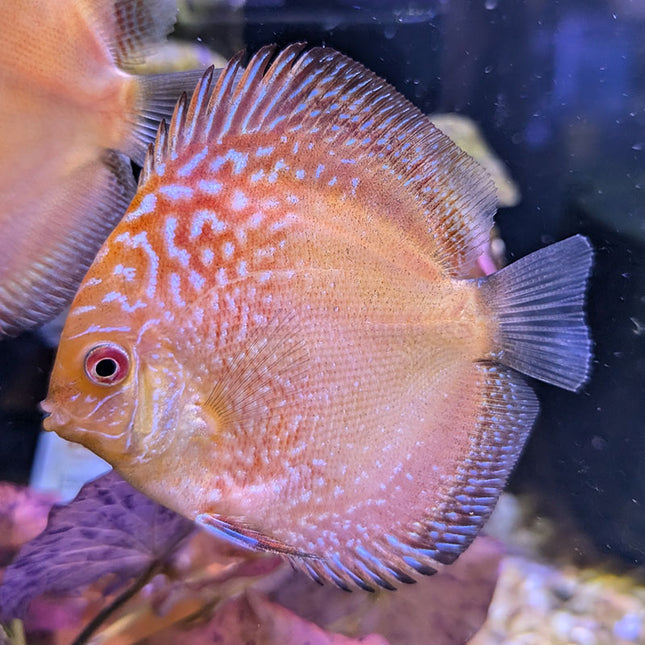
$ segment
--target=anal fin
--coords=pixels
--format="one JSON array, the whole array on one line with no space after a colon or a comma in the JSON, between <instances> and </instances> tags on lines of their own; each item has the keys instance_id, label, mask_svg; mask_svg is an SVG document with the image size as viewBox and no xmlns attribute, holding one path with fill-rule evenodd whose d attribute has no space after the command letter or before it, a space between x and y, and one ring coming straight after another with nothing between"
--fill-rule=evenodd
<instances>
[{"instance_id":1,"label":"anal fin","mask_svg":"<svg viewBox=\"0 0 645 645\"><path fill-rule=\"evenodd\" d=\"M511 369L489 362L474 364L476 383L475 394L480 412L470 438L468 453L459 460L454 473L446 483L436 505L417 521L371 540L344 553L328 553L322 558L307 561L293 556L292 562L318 582L331 582L346 590L357 589L373 590L377 587L392 589L403 583L414 582L415 572L432 576L443 564L451 564L468 548L489 517L521 453L539 410L536 396L520 374Z\"/></svg>"},{"instance_id":2,"label":"anal fin","mask_svg":"<svg viewBox=\"0 0 645 645\"><path fill-rule=\"evenodd\" d=\"M520 374L511 369L489 362L474 365L478 380L477 395L480 401L480 413L471 437L468 454L460 462L450 484L443 493L439 502L428 516L415 523L406 531L384 536L373 548L389 566L408 566L422 573L432 573L437 564L452 564L470 545L490 515L521 453L539 410L537 398Z\"/></svg>"},{"instance_id":3,"label":"anal fin","mask_svg":"<svg viewBox=\"0 0 645 645\"><path fill-rule=\"evenodd\" d=\"M432 546L432 559L444 564L451 564L470 544L490 515L522 451L539 411L538 401L531 387L526 384L522 376L513 370L493 363L480 363L475 366L481 379L480 394L482 402L476 430L472 438L469 454L458 468L455 484L447 494L438 514L427 521L426 526Z\"/></svg>"}]
</instances>

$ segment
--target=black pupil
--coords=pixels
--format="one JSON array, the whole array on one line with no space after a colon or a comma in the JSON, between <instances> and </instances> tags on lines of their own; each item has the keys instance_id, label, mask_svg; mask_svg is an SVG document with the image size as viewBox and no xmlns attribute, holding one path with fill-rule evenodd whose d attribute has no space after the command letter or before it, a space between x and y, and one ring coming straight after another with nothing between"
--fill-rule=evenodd
<instances>
[{"instance_id":1,"label":"black pupil","mask_svg":"<svg viewBox=\"0 0 645 645\"><path fill-rule=\"evenodd\" d=\"M98 376L102 378L108 378L114 376L117 371L118 367L117 363L114 359L110 358L103 358L97 362L95 367L95 371Z\"/></svg>"}]
</instances>

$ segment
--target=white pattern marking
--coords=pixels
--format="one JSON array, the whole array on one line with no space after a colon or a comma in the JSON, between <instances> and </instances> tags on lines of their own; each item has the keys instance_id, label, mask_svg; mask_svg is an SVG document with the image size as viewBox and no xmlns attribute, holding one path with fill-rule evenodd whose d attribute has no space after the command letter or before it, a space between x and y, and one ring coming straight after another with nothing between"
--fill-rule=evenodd
<instances>
[{"instance_id":1,"label":"white pattern marking","mask_svg":"<svg viewBox=\"0 0 645 645\"><path fill-rule=\"evenodd\" d=\"M194 240L202 234L204 226L207 222L214 233L221 233L227 229L226 223L220 220L215 212L211 210L197 210L193 216L190 235L190 240Z\"/></svg>"},{"instance_id":2,"label":"white pattern marking","mask_svg":"<svg viewBox=\"0 0 645 645\"><path fill-rule=\"evenodd\" d=\"M187 250L178 248L175 243L175 237L177 225L177 218L166 218L165 229L165 240L168 257L178 260L182 267L187 267L190 260L190 255Z\"/></svg>"},{"instance_id":3,"label":"white pattern marking","mask_svg":"<svg viewBox=\"0 0 645 645\"><path fill-rule=\"evenodd\" d=\"M294 223L297 219L296 213L286 213L283 219L274 221L270 226L270 232L276 232L285 228Z\"/></svg>"},{"instance_id":4,"label":"white pattern marking","mask_svg":"<svg viewBox=\"0 0 645 645\"><path fill-rule=\"evenodd\" d=\"M251 215L251 216L248 220L248 227L251 229L257 229L263 221L264 217L264 213L261 211L257 211Z\"/></svg>"},{"instance_id":5,"label":"white pattern marking","mask_svg":"<svg viewBox=\"0 0 645 645\"><path fill-rule=\"evenodd\" d=\"M248 153L239 151L231 148L227 151L226 155L216 157L211 163L209 167L211 171L216 172L220 170L227 161L231 162L233 169L233 174L239 175L246 169L248 158Z\"/></svg>"},{"instance_id":6,"label":"white pattern marking","mask_svg":"<svg viewBox=\"0 0 645 645\"><path fill-rule=\"evenodd\" d=\"M214 180L200 180L198 183L198 189L203 193L210 195L216 195L220 193L223 187L221 183Z\"/></svg>"},{"instance_id":7,"label":"white pattern marking","mask_svg":"<svg viewBox=\"0 0 645 645\"><path fill-rule=\"evenodd\" d=\"M70 311L69 316L79 315L85 313L90 312L96 310L96 306L90 305L86 306L84 306L72 308Z\"/></svg>"},{"instance_id":8,"label":"white pattern marking","mask_svg":"<svg viewBox=\"0 0 645 645\"><path fill-rule=\"evenodd\" d=\"M190 187L178 184L170 184L172 185L162 186L158 189L161 194L173 201L184 201L193 197L193 191Z\"/></svg>"},{"instance_id":9,"label":"white pattern marking","mask_svg":"<svg viewBox=\"0 0 645 645\"><path fill-rule=\"evenodd\" d=\"M261 207L265 209L270 209L277 208L281 205L280 204L279 200L275 198L267 198L261 201Z\"/></svg>"},{"instance_id":10,"label":"white pattern marking","mask_svg":"<svg viewBox=\"0 0 645 645\"><path fill-rule=\"evenodd\" d=\"M115 275L123 275L126 281L130 282L136 279L136 267L124 267L121 263L115 266L113 273Z\"/></svg>"},{"instance_id":11,"label":"white pattern marking","mask_svg":"<svg viewBox=\"0 0 645 645\"><path fill-rule=\"evenodd\" d=\"M233 174L237 175L243 172L246 168L247 163L248 159L248 153L238 151L234 149L229 149L227 154L227 158L232 162L233 166Z\"/></svg>"},{"instance_id":12,"label":"white pattern marking","mask_svg":"<svg viewBox=\"0 0 645 645\"><path fill-rule=\"evenodd\" d=\"M127 213L124 221L133 221L146 214L153 212L156 207L157 199L156 195L153 193L147 193L141 200L137 208Z\"/></svg>"},{"instance_id":13,"label":"white pattern marking","mask_svg":"<svg viewBox=\"0 0 645 645\"><path fill-rule=\"evenodd\" d=\"M183 166L177 171L177 176L183 178L191 175L204 158L208 155L208 148L206 145L200 152L196 154Z\"/></svg>"},{"instance_id":14,"label":"white pattern marking","mask_svg":"<svg viewBox=\"0 0 645 645\"><path fill-rule=\"evenodd\" d=\"M182 308L186 306L186 303L183 298L181 294L181 279L178 274L174 272L170 274L170 289L172 298L176 306Z\"/></svg>"},{"instance_id":15,"label":"white pattern marking","mask_svg":"<svg viewBox=\"0 0 645 645\"><path fill-rule=\"evenodd\" d=\"M194 289L199 292L204 287L205 281L204 277L195 271L191 269L189 276L189 280Z\"/></svg>"},{"instance_id":16,"label":"white pattern marking","mask_svg":"<svg viewBox=\"0 0 645 645\"><path fill-rule=\"evenodd\" d=\"M214 253L210 248L202 249L201 254L202 263L206 266L210 266L212 264L214 257Z\"/></svg>"},{"instance_id":17,"label":"white pattern marking","mask_svg":"<svg viewBox=\"0 0 645 645\"><path fill-rule=\"evenodd\" d=\"M248 199L244 192L239 189L235 190L231 200L231 208L236 211L244 210L248 204Z\"/></svg>"},{"instance_id":18,"label":"white pattern marking","mask_svg":"<svg viewBox=\"0 0 645 645\"><path fill-rule=\"evenodd\" d=\"M159 265L159 258L149 242L145 230L133 236L128 231L116 237L115 241L121 243L126 247L133 249L141 248L147 254L149 261L149 280L146 289L146 294L148 298L153 298L155 295L158 277Z\"/></svg>"},{"instance_id":19,"label":"white pattern marking","mask_svg":"<svg viewBox=\"0 0 645 645\"><path fill-rule=\"evenodd\" d=\"M131 313L140 308L144 308L148 305L140 300L136 301L134 305L131 306L126 296L120 292L112 291L105 295L101 302L108 303L116 301L121 305L122 312Z\"/></svg>"},{"instance_id":20,"label":"white pattern marking","mask_svg":"<svg viewBox=\"0 0 645 645\"><path fill-rule=\"evenodd\" d=\"M226 241L222 246L222 253L225 259L230 259L233 255L235 251L235 248L233 243L229 241Z\"/></svg>"}]
</instances>

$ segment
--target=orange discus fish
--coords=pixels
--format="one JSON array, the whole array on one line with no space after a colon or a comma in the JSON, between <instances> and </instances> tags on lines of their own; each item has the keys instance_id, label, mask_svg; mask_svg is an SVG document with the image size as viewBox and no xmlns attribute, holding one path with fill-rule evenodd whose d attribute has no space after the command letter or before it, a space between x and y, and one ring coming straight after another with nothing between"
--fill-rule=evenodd
<instances>
[{"instance_id":1,"label":"orange discus fish","mask_svg":"<svg viewBox=\"0 0 645 645\"><path fill-rule=\"evenodd\" d=\"M392 587L455 560L470 543L492 510L536 417L539 403L521 373L576 391L589 377L590 341L583 314L584 289L593 259L588 240L578 235L537 252L485 279L464 278L489 236L496 198L489 176L390 86L356 62L331 49L292 45L277 55L273 47L261 49L241 74L239 56L226 67L214 88L206 75L189 102L180 100L168 129L161 127L130 209L102 248L80 287L64 329L47 399L45 427L92 449L141 491L219 535L247 547L284 554L314 578L348 588Z\"/></svg>"},{"instance_id":2,"label":"orange discus fish","mask_svg":"<svg viewBox=\"0 0 645 645\"><path fill-rule=\"evenodd\" d=\"M138 77L127 72L163 42L175 19L177 0L1 0L0 5L0 120L2 127L0 147L0 338L47 321L68 305L100 245L124 213L136 189L128 157L140 164L163 116L170 116L181 91L193 89L203 72Z\"/></svg>"}]
</instances>

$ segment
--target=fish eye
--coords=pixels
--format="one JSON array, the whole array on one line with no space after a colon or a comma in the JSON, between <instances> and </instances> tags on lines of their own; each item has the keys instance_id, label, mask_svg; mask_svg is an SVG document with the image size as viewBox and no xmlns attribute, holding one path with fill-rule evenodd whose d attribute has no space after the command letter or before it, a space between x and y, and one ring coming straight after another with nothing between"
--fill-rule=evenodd
<instances>
[{"instance_id":1,"label":"fish eye","mask_svg":"<svg viewBox=\"0 0 645 645\"><path fill-rule=\"evenodd\" d=\"M110 343L104 343L96 346L89 350L85 358L85 372L88 378L93 382L100 385L114 385L120 383L127 376L129 368L129 357L125 349L116 344Z\"/></svg>"}]
</instances>

